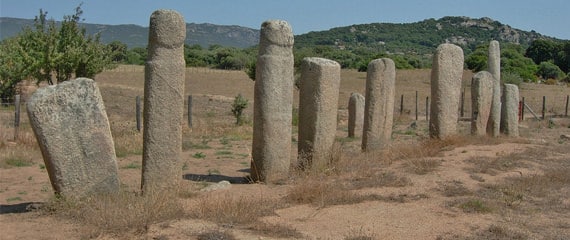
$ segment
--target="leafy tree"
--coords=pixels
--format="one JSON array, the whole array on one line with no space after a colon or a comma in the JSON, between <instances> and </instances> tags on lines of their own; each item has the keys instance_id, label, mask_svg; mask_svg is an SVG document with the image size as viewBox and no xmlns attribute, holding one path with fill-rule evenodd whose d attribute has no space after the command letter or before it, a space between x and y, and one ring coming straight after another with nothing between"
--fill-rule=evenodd
<instances>
[{"instance_id":1,"label":"leafy tree","mask_svg":"<svg viewBox=\"0 0 570 240\"><path fill-rule=\"evenodd\" d=\"M550 62L541 62L538 67L537 75L546 80L547 79L556 79L563 78L565 74L560 69L558 66Z\"/></svg>"},{"instance_id":2,"label":"leafy tree","mask_svg":"<svg viewBox=\"0 0 570 240\"><path fill-rule=\"evenodd\" d=\"M0 98L3 102L12 97L16 93L14 93L16 84L28 76L27 67L23 60L25 53L21 47L18 43L19 38L16 37L12 38L6 39L0 43L0 67L0 90Z\"/></svg>"},{"instance_id":3,"label":"leafy tree","mask_svg":"<svg viewBox=\"0 0 570 240\"><path fill-rule=\"evenodd\" d=\"M126 63L128 64L143 65L145 62L148 54L148 50L145 48L140 47L136 47L127 51L126 58Z\"/></svg>"},{"instance_id":4,"label":"leafy tree","mask_svg":"<svg viewBox=\"0 0 570 240\"><path fill-rule=\"evenodd\" d=\"M537 39L530 44L526 51L525 56L530 58L537 64L539 64L546 61L553 60L555 56L558 51L558 47L557 44L550 40L541 39Z\"/></svg>"},{"instance_id":5,"label":"leafy tree","mask_svg":"<svg viewBox=\"0 0 570 240\"><path fill-rule=\"evenodd\" d=\"M127 53L128 49L127 44L123 43L119 41L114 41L110 43L109 42L108 46L112 52L113 53L112 60L115 63L123 63L127 61Z\"/></svg>"}]
</instances>

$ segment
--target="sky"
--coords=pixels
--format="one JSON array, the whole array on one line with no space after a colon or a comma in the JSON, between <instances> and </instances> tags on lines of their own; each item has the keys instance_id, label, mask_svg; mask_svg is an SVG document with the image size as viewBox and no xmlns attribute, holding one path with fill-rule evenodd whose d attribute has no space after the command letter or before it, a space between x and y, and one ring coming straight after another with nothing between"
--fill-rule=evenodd
<instances>
[{"instance_id":1,"label":"sky","mask_svg":"<svg viewBox=\"0 0 570 240\"><path fill-rule=\"evenodd\" d=\"M545 35L562 39L570 39L570 0L401 0L236 0L74 0L0 0L0 16L33 19L41 9L48 12L48 18L62 20L64 15L74 14L74 9L82 3L84 22L88 23L118 25L123 24L134 24L148 27L150 14L157 9L172 9L182 14L188 23L209 23L223 25L236 25L258 29L265 20L280 19L289 22L295 35L337 27L368 23L411 23L431 18L438 19L445 16L465 16L473 18L489 17L500 22L525 31L533 30Z\"/></svg>"}]
</instances>

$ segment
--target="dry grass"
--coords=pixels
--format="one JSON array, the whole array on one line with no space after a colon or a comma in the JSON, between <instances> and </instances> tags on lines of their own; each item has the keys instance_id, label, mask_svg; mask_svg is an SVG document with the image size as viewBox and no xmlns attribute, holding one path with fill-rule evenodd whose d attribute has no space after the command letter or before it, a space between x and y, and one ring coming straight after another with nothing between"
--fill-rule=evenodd
<instances>
[{"instance_id":1,"label":"dry grass","mask_svg":"<svg viewBox=\"0 0 570 240\"><path fill-rule=\"evenodd\" d=\"M150 224L173 219L179 218L183 216L182 206L177 197L176 193L163 192L159 193L151 193L142 195L134 192L126 192L124 191L116 194L98 195L88 197L81 199L66 199L62 197L55 197L44 207L45 213L54 213L95 227L97 232L107 232L118 233L128 231L145 232Z\"/></svg>"},{"instance_id":2,"label":"dry grass","mask_svg":"<svg viewBox=\"0 0 570 240\"><path fill-rule=\"evenodd\" d=\"M302 239L306 237L302 234L295 229L288 226L272 224L263 222L257 222L251 225L246 229L252 230L264 236L275 238L287 238Z\"/></svg>"},{"instance_id":3,"label":"dry grass","mask_svg":"<svg viewBox=\"0 0 570 240\"><path fill-rule=\"evenodd\" d=\"M190 211L189 216L195 218L202 219L229 226L252 223L257 221L260 217L272 215L277 206L277 201L268 199L255 199L244 197L245 196L238 197L227 194L220 195L207 196L200 199L194 208Z\"/></svg>"},{"instance_id":4,"label":"dry grass","mask_svg":"<svg viewBox=\"0 0 570 240\"><path fill-rule=\"evenodd\" d=\"M234 240L236 239L228 230L212 229L214 230L210 230L200 233L197 237L198 240Z\"/></svg>"}]
</instances>

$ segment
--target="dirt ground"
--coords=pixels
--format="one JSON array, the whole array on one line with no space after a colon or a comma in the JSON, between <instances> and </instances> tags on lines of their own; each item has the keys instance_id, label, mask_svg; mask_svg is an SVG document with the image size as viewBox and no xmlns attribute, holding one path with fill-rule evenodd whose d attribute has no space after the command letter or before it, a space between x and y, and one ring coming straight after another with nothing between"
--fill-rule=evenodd
<instances>
[{"instance_id":1,"label":"dirt ground","mask_svg":"<svg viewBox=\"0 0 570 240\"><path fill-rule=\"evenodd\" d=\"M468 121L460 121L459 137L444 143L430 141L427 137L427 126L425 118L425 99L429 92L429 70L414 70L398 71L393 146L387 151L366 154L360 152L360 138L347 138L347 103L351 92L364 93L365 74L343 69L340 95L337 138L339 163L320 172L310 174L296 173L281 184L251 184L247 180L251 156L251 124L253 104L253 83L243 72L200 69L187 69L186 95L193 95L193 128L184 127L182 160L184 164L180 195L167 200L179 203L179 210L166 218L131 227L112 228L100 222L111 221L91 212L68 214L75 204L49 210L55 200L44 163L24 113L20 140L13 143L13 108L0 108L0 239L408 239L570 239L570 140L562 135L570 135L570 119L563 116L566 95L570 95L570 88L564 85L554 86L522 84L521 95L539 115L542 96L548 96L547 119L539 122L530 115L520 124L521 138L470 138ZM136 131L134 98L143 95L144 73L140 67L123 66L116 70L102 73L96 77L106 105L117 150L120 181L126 192L136 192L140 187L142 134ZM247 124L237 127L230 111L233 99L240 92L251 102L246 111ZM243 218L223 215L241 211L254 212L270 206L269 213ZM465 99L470 99L469 88L471 72L464 75ZM208 191L210 187L224 180L232 183L223 189ZM296 159L296 127L292 141L292 154ZM415 96L417 90L419 101L417 122L415 118ZM127 209L125 214L110 215L119 219L137 211ZM400 95L405 95L404 108L400 114ZM222 211L208 210L214 202ZM466 101L465 118L469 116L469 101Z\"/></svg>"}]
</instances>

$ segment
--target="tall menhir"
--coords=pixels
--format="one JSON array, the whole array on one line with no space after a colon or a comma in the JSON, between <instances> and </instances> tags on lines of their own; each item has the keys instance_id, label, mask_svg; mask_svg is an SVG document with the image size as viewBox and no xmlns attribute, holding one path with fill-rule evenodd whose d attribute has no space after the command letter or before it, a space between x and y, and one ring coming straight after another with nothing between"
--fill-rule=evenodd
<instances>
[{"instance_id":1,"label":"tall menhir","mask_svg":"<svg viewBox=\"0 0 570 240\"><path fill-rule=\"evenodd\" d=\"M185 75L184 42L186 35L185 23L183 17L177 12L170 10L157 10L150 17L148 57L145 67L144 112L143 154L142 187L144 192L173 189L181 178L181 171L182 167L180 159L182 136L182 126L184 102L184 85Z\"/></svg>"},{"instance_id":2,"label":"tall menhir","mask_svg":"<svg viewBox=\"0 0 570 240\"><path fill-rule=\"evenodd\" d=\"M253 181L273 182L286 177L289 171L291 158L291 129L294 76L294 61L292 49L294 41L291 28L286 21L278 20L265 21L261 26L259 49L256 66L256 73L254 91L254 122L252 152L251 177Z\"/></svg>"}]
</instances>

